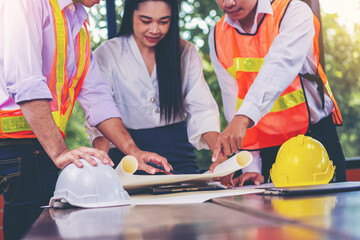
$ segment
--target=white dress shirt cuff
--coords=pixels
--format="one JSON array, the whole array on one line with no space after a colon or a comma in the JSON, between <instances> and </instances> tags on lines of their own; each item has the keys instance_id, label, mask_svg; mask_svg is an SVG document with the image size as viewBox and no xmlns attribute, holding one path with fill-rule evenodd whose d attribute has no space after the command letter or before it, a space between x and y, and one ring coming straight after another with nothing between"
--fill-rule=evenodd
<instances>
[{"instance_id":1,"label":"white dress shirt cuff","mask_svg":"<svg viewBox=\"0 0 360 240\"><path fill-rule=\"evenodd\" d=\"M91 145L94 140L94 139L98 137L102 137L103 136L99 130L95 127L91 127L89 123L86 120L84 126L86 131L88 134L88 139Z\"/></svg>"},{"instance_id":2,"label":"white dress shirt cuff","mask_svg":"<svg viewBox=\"0 0 360 240\"><path fill-rule=\"evenodd\" d=\"M259 122L262 117L263 117L261 112L254 103L243 101L242 105L241 105L236 114L237 115L243 115L249 117L254 123L253 127L254 126Z\"/></svg>"},{"instance_id":3,"label":"white dress shirt cuff","mask_svg":"<svg viewBox=\"0 0 360 240\"><path fill-rule=\"evenodd\" d=\"M250 165L242 169L242 172L243 174L247 172L253 172L260 173L261 175L262 169L262 160L260 155L260 151L250 151L253 157L253 160Z\"/></svg>"},{"instance_id":4,"label":"white dress shirt cuff","mask_svg":"<svg viewBox=\"0 0 360 240\"><path fill-rule=\"evenodd\" d=\"M207 126L200 127L196 132L196 134L190 135L188 131L189 138L189 142L198 150L205 149L209 150L210 148L202 137L203 134L209 132L216 132L220 133L219 123L214 121L214 123L208 123Z\"/></svg>"}]
</instances>

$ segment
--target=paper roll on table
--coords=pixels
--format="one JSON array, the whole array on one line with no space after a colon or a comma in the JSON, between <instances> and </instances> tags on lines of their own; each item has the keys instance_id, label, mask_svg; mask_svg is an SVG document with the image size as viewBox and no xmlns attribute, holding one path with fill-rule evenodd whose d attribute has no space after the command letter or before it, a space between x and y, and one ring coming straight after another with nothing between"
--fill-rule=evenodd
<instances>
[{"instance_id":1,"label":"paper roll on table","mask_svg":"<svg viewBox=\"0 0 360 240\"><path fill-rule=\"evenodd\" d=\"M240 152L229 159L218 165L214 170L214 174L221 173L219 174L224 174L223 176L227 175L231 173L247 166L250 164L253 158L251 153L247 151L243 151L241 152ZM210 172L205 172L208 173Z\"/></svg>"},{"instance_id":2,"label":"paper roll on table","mask_svg":"<svg viewBox=\"0 0 360 240\"><path fill-rule=\"evenodd\" d=\"M135 157L129 156L125 156L121 161L119 165L115 169L123 185L124 189L131 190L159 185L172 184L172 183L197 182L210 182L213 178L218 177L222 177L243 168L247 166L252 162L253 158L250 152L246 151L242 151L220 164L215 168L214 173L206 172L202 174L187 174L165 175L133 175L137 168L138 167L138 163Z\"/></svg>"},{"instance_id":3,"label":"paper roll on table","mask_svg":"<svg viewBox=\"0 0 360 240\"><path fill-rule=\"evenodd\" d=\"M128 155L124 157L123 157L118 166L115 170L119 176L124 175L131 175L136 172L136 171L138 168L138 162L136 158L132 156Z\"/></svg>"}]
</instances>

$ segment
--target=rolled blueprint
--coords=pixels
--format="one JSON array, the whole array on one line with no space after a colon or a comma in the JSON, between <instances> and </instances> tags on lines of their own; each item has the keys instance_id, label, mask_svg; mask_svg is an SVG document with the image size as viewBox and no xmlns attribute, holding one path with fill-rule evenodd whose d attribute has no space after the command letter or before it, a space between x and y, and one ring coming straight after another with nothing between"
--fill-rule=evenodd
<instances>
[{"instance_id":1,"label":"rolled blueprint","mask_svg":"<svg viewBox=\"0 0 360 240\"><path fill-rule=\"evenodd\" d=\"M130 156L126 156L115 169L122 183L125 190L132 190L136 189L149 187L153 186L169 184L174 183L197 182L210 182L213 178L218 177L222 177L245 167L249 165L253 159L252 154L246 151L242 151L220 164L215 168L214 173L206 172L202 174L186 174L164 175L132 175L136 170L138 166L138 162L135 158Z\"/></svg>"},{"instance_id":2,"label":"rolled blueprint","mask_svg":"<svg viewBox=\"0 0 360 240\"><path fill-rule=\"evenodd\" d=\"M234 169L238 169L240 166L240 169L245 167L249 165L251 162L253 158L251 153L247 151L244 151L240 152L229 159L218 165L214 170L214 174L221 173L229 172L228 174L232 173Z\"/></svg>"},{"instance_id":3,"label":"rolled blueprint","mask_svg":"<svg viewBox=\"0 0 360 240\"><path fill-rule=\"evenodd\" d=\"M128 156L123 157L118 166L115 170L118 175L132 175L138 168L138 162L136 158L130 155L126 155Z\"/></svg>"}]
</instances>

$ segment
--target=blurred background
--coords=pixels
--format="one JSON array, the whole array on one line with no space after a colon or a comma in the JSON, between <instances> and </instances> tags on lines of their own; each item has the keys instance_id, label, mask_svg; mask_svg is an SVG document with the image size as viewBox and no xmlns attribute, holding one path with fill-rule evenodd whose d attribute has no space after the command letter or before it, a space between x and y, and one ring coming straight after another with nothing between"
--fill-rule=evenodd
<instances>
[{"instance_id":1,"label":"blurred background","mask_svg":"<svg viewBox=\"0 0 360 240\"><path fill-rule=\"evenodd\" d=\"M346 158L354 158L360 156L360 33L360 0L319 0L320 4L325 56L325 70L329 81L343 117L343 126L337 128ZM204 72L205 79L209 85L213 95L218 104L221 115L221 129L225 128L227 124L224 118L221 94L209 55L209 49L207 40L209 31L223 15L215 0L181 0L180 23L181 37L195 44L203 60ZM85 117L80 105L76 102L67 130L66 144L72 149L81 146L90 146L84 127ZM92 46L93 50L108 38L105 1L89 10L90 20L90 32L92 39ZM198 164L201 169L206 169L210 165L211 153L205 150L196 151ZM119 28L123 9L123 0L115 0L116 12L116 21Z\"/></svg>"}]
</instances>

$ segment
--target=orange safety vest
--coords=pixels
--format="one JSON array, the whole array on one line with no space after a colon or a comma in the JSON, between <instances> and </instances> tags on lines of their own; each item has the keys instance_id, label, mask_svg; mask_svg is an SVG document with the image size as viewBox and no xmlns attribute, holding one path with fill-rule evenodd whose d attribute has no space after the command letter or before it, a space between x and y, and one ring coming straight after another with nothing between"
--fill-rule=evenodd
<instances>
[{"instance_id":1,"label":"orange safety vest","mask_svg":"<svg viewBox=\"0 0 360 240\"><path fill-rule=\"evenodd\" d=\"M248 91L255 79L274 40L279 33L280 24L288 5L291 0L273 0L271 4L274 15L265 14L259 25L256 34L242 34L228 24L224 22L225 15L218 23L215 28L215 44L217 56L223 67L236 79L239 91L237 98L237 109L240 107ZM257 125L247 130L246 135L243 141L243 149L254 150L269 147L281 145L287 140L299 134L305 134L309 126L309 112L300 76L298 75L288 88L283 92L275 102L270 112L259 121ZM336 102L332 93L325 74L319 62L319 45L318 40L320 29L320 23L314 14L314 25L316 33L313 40L314 50L314 54L313 58L317 66L317 72L324 86L326 94L331 98L334 104L332 110L334 123L338 125L342 125L342 118Z\"/></svg>"},{"instance_id":2,"label":"orange safety vest","mask_svg":"<svg viewBox=\"0 0 360 240\"><path fill-rule=\"evenodd\" d=\"M55 36L55 50L52 70L51 74L48 78L48 85L52 95L53 99L50 103L50 105L53 117L56 124L63 137L65 137L66 127L74 106L75 102L80 90L88 69L90 58L90 37L85 23L76 38L75 49L77 49L77 71L71 79L68 78L66 69L67 61L67 56L68 34L65 14L64 10L60 10L57 0L49 0L52 7L54 19L53 20ZM36 138L36 137L23 115L20 109L15 110L0 110L0 138Z\"/></svg>"}]
</instances>

